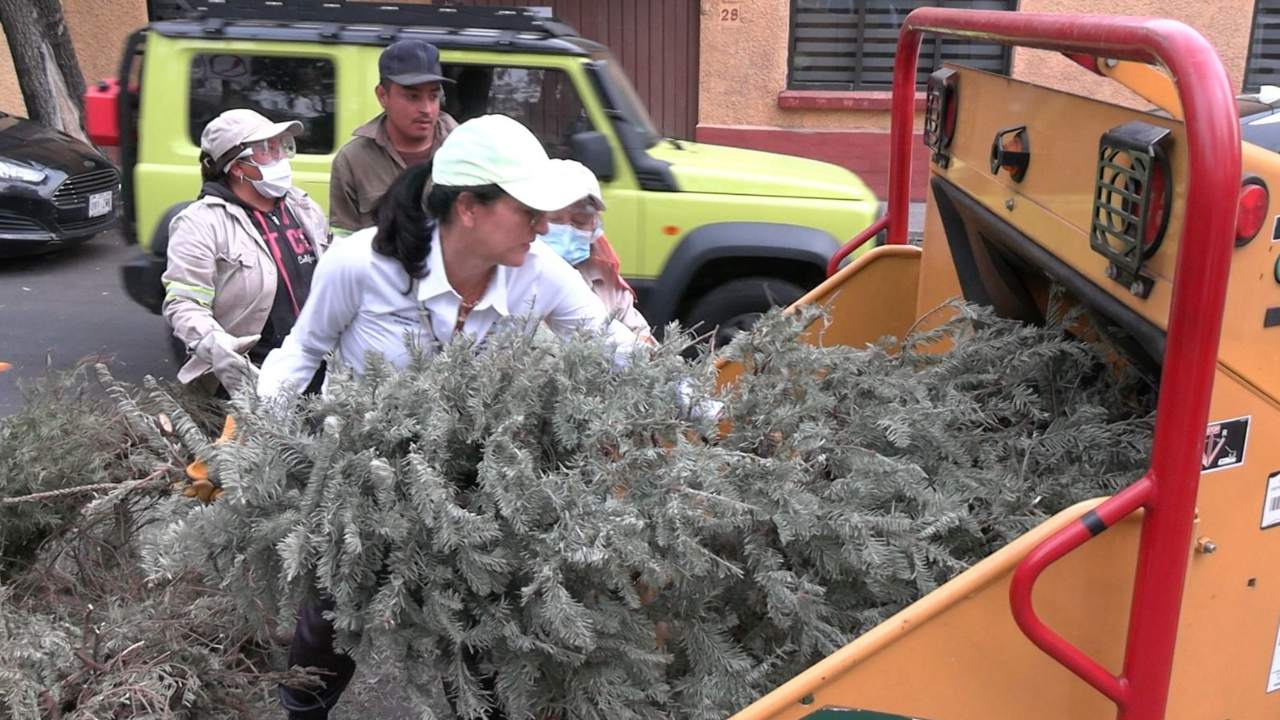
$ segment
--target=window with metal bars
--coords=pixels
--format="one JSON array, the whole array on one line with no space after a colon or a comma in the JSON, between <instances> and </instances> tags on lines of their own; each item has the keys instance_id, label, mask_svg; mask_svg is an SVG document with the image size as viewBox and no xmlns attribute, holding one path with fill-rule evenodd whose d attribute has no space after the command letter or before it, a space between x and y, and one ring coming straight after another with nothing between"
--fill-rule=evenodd
<instances>
[{"instance_id":1,"label":"window with metal bars","mask_svg":"<svg viewBox=\"0 0 1280 720\"><path fill-rule=\"evenodd\" d=\"M1243 86L1245 92L1257 92L1262 85L1280 85L1280 0L1255 0L1254 11L1250 41Z\"/></svg>"},{"instance_id":2,"label":"window with metal bars","mask_svg":"<svg viewBox=\"0 0 1280 720\"><path fill-rule=\"evenodd\" d=\"M920 7L952 7L991 10L1017 10L1017 0L791 0L788 88L795 89L856 90L889 90L892 85L894 56L901 24L911 11ZM1008 73L1010 58L1009 48L998 44L926 35L923 39L917 71L917 86L923 88L930 73L945 63L955 63L1001 73Z\"/></svg>"}]
</instances>

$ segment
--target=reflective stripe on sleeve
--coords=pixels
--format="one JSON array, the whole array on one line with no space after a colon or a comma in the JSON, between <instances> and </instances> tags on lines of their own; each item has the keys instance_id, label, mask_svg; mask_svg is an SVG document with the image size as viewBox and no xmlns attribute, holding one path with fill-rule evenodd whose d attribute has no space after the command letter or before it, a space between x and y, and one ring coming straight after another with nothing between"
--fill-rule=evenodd
<instances>
[{"instance_id":1,"label":"reflective stripe on sleeve","mask_svg":"<svg viewBox=\"0 0 1280 720\"><path fill-rule=\"evenodd\" d=\"M205 307L211 307L213 302L215 293L213 289L200 286L190 285L174 281L169 281L165 283L166 293L166 301L177 298L189 299Z\"/></svg>"}]
</instances>

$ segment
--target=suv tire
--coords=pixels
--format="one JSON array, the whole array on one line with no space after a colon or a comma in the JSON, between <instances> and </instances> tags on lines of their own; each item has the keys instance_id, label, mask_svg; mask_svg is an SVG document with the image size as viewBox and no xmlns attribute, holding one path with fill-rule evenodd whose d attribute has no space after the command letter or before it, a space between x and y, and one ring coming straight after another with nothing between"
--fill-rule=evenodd
<instances>
[{"instance_id":1,"label":"suv tire","mask_svg":"<svg viewBox=\"0 0 1280 720\"><path fill-rule=\"evenodd\" d=\"M722 348L738 334L754 325L760 316L774 306L787 306L802 297L806 291L795 283L777 278L756 276L735 279L715 287L697 300L690 309L685 319L685 324L701 334L710 332L714 348Z\"/></svg>"}]
</instances>

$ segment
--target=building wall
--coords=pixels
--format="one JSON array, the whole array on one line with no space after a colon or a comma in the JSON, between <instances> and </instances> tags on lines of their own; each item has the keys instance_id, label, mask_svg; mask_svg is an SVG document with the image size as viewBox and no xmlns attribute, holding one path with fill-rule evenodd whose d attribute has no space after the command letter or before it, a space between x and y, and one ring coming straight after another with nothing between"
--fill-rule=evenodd
<instances>
[{"instance_id":1,"label":"building wall","mask_svg":"<svg viewBox=\"0 0 1280 720\"><path fill-rule=\"evenodd\" d=\"M1238 90L1242 87L1255 0L1142 0L1132 3L1123 12L1116 3L1099 0L1020 0L1020 10L1027 12L1071 12L1082 14L1154 15L1181 21L1201 32L1216 49L1228 74L1232 87ZM1076 93L1144 109L1150 105L1112 82L1086 73L1074 71L1075 65L1058 53L1020 48L1014 54L1013 73L1014 77Z\"/></svg>"},{"instance_id":2,"label":"building wall","mask_svg":"<svg viewBox=\"0 0 1280 720\"><path fill-rule=\"evenodd\" d=\"M795 91L786 90L790 2L786 0L702 0L701 57L698 140L784 152L835 162L856 171L883 199L887 187L888 93ZM1127 14L1158 15L1180 20L1199 30L1217 48L1235 88L1242 85L1254 0L1140 0L1126 5ZM1144 102L1109 81L1091 76L1054 52L1019 49L1014 51L1013 76L1133 106L1144 106ZM1101 0L1021 0L1020 12L1120 13L1116 3ZM924 153L916 153L917 166L913 171L913 196L922 198L927 177ZM916 129L921 130L922 118L917 114Z\"/></svg>"},{"instance_id":3,"label":"building wall","mask_svg":"<svg viewBox=\"0 0 1280 720\"><path fill-rule=\"evenodd\" d=\"M25 104L22 99L10 52L4 32L0 28L0 110L12 114L25 115Z\"/></svg>"},{"instance_id":4,"label":"building wall","mask_svg":"<svg viewBox=\"0 0 1280 720\"><path fill-rule=\"evenodd\" d=\"M116 75L125 39L129 33L147 23L145 0L61 0L72 38L86 83L90 84L102 78ZM0 109L14 114L25 114L25 109L8 46L0 30Z\"/></svg>"}]
</instances>

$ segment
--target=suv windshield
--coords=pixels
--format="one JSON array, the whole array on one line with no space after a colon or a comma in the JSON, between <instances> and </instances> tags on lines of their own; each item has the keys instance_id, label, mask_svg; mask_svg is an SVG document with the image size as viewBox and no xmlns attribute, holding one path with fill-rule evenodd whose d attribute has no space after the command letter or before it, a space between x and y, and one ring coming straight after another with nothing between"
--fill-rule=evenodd
<instances>
[{"instance_id":1,"label":"suv windshield","mask_svg":"<svg viewBox=\"0 0 1280 720\"><path fill-rule=\"evenodd\" d=\"M612 100L619 106L615 108L627 119L645 139L645 148L650 147L658 142L662 138L648 114L644 104L623 70L612 58L607 56L598 60L597 64L606 75Z\"/></svg>"}]
</instances>

